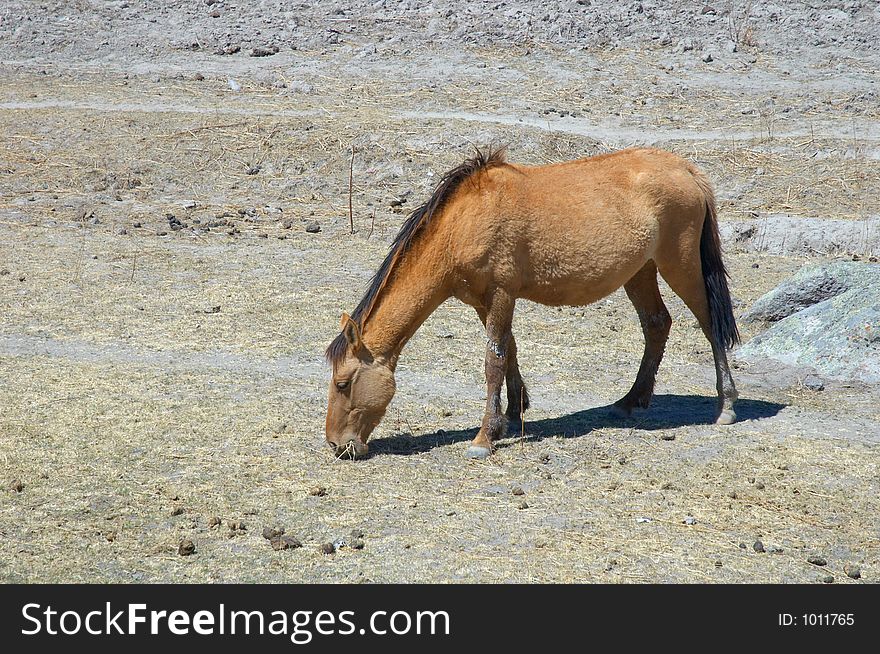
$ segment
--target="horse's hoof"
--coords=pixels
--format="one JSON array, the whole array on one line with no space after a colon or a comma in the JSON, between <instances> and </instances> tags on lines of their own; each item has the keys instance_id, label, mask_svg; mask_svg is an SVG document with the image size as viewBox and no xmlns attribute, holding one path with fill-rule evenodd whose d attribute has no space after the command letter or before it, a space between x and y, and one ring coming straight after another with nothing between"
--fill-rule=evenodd
<instances>
[{"instance_id":1,"label":"horse's hoof","mask_svg":"<svg viewBox=\"0 0 880 654\"><path fill-rule=\"evenodd\" d=\"M480 446L470 445L466 452L466 458L472 459L476 459L480 460L485 459L491 454L491 449L486 447Z\"/></svg>"},{"instance_id":2,"label":"horse's hoof","mask_svg":"<svg viewBox=\"0 0 880 654\"><path fill-rule=\"evenodd\" d=\"M722 411L717 419L715 424L720 425L729 425L735 423L737 419L735 411L731 409L726 409Z\"/></svg>"},{"instance_id":3,"label":"horse's hoof","mask_svg":"<svg viewBox=\"0 0 880 654\"><path fill-rule=\"evenodd\" d=\"M618 418L623 419L630 418L632 414L632 410L617 404L613 404L610 408L610 412L612 416Z\"/></svg>"}]
</instances>

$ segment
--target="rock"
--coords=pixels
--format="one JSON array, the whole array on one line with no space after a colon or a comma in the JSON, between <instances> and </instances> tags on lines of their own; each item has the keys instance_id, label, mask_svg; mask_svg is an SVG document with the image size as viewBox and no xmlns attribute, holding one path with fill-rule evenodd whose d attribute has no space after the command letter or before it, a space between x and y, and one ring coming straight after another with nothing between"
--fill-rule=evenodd
<instances>
[{"instance_id":1,"label":"rock","mask_svg":"<svg viewBox=\"0 0 880 654\"><path fill-rule=\"evenodd\" d=\"M517 508L520 510L524 510L529 508L529 504L525 501L523 501L518 504Z\"/></svg>"},{"instance_id":2,"label":"rock","mask_svg":"<svg viewBox=\"0 0 880 654\"><path fill-rule=\"evenodd\" d=\"M171 517L182 515L185 511L184 507L178 506L172 509L170 513Z\"/></svg>"},{"instance_id":3,"label":"rock","mask_svg":"<svg viewBox=\"0 0 880 654\"><path fill-rule=\"evenodd\" d=\"M844 567L844 571L847 576L853 579L857 579L861 578L860 566L854 563L847 563Z\"/></svg>"},{"instance_id":4,"label":"rock","mask_svg":"<svg viewBox=\"0 0 880 654\"><path fill-rule=\"evenodd\" d=\"M270 539L270 543L274 550L279 551L291 549L296 549L302 547L302 543L295 537L287 535L280 535Z\"/></svg>"},{"instance_id":5,"label":"rock","mask_svg":"<svg viewBox=\"0 0 880 654\"><path fill-rule=\"evenodd\" d=\"M246 171L246 174L251 175L255 175L259 173L262 169L262 166L259 164L255 164L253 165L248 167Z\"/></svg>"},{"instance_id":6,"label":"rock","mask_svg":"<svg viewBox=\"0 0 880 654\"><path fill-rule=\"evenodd\" d=\"M684 524L689 525L693 525L697 524L697 521L695 517L691 516L687 516L683 521Z\"/></svg>"},{"instance_id":7,"label":"rock","mask_svg":"<svg viewBox=\"0 0 880 654\"><path fill-rule=\"evenodd\" d=\"M216 516L211 516L208 520L208 526L209 528L213 528L219 526L222 522L221 518Z\"/></svg>"},{"instance_id":8,"label":"rock","mask_svg":"<svg viewBox=\"0 0 880 654\"><path fill-rule=\"evenodd\" d=\"M754 544L753 543L753 548L756 553L764 553L765 549L764 545L761 540L756 540Z\"/></svg>"},{"instance_id":9,"label":"rock","mask_svg":"<svg viewBox=\"0 0 880 654\"><path fill-rule=\"evenodd\" d=\"M251 57L264 57L271 56L279 52L279 48L276 46L267 46L265 47L256 47L252 49L250 53L249 53Z\"/></svg>"},{"instance_id":10,"label":"rock","mask_svg":"<svg viewBox=\"0 0 880 654\"><path fill-rule=\"evenodd\" d=\"M880 272L879 265L860 262L837 262L804 270L757 301L746 315L753 319L778 322L737 350L737 358L751 362L771 360L793 367L814 370L826 379L859 380L870 383L880 382Z\"/></svg>"},{"instance_id":11,"label":"rock","mask_svg":"<svg viewBox=\"0 0 880 654\"><path fill-rule=\"evenodd\" d=\"M676 437L674 433L668 432L664 432L666 433L661 434L661 440L667 441L671 441L675 440Z\"/></svg>"},{"instance_id":12,"label":"rock","mask_svg":"<svg viewBox=\"0 0 880 654\"><path fill-rule=\"evenodd\" d=\"M305 227L305 231L309 233L317 233L321 231L320 224L316 221L309 221Z\"/></svg>"},{"instance_id":13,"label":"rock","mask_svg":"<svg viewBox=\"0 0 880 654\"><path fill-rule=\"evenodd\" d=\"M192 540L188 539L185 539L180 542L178 550L178 554L181 556L189 556L195 553L196 549L194 544Z\"/></svg>"},{"instance_id":14,"label":"rock","mask_svg":"<svg viewBox=\"0 0 880 654\"><path fill-rule=\"evenodd\" d=\"M128 233L126 228L120 225L119 227L118 225L114 231L114 233L117 235L123 236L128 234L126 233Z\"/></svg>"},{"instance_id":15,"label":"rock","mask_svg":"<svg viewBox=\"0 0 880 654\"><path fill-rule=\"evenodd\" d=\"M357 550L361 550L364 548L365 544L363 540L359 538L350 541L349 545L352 549Z\"/></svg>"},{"instance_id":16,"label":"rock","mask_svg":"<svg viewBox=\"0 0 880 654\"><path fill-rule=\"evenodd\" d=\"M271 540L279 537L285 534L285 529L282 527L264 527L262 533L263 539Z\"/></svg>"},{"instance_id":17,"label":"rock","mask_svg":"<svg viewBox=\"0 0 880 654\"><path fill-rule=\"evenodd\" d=\"M325 486L319 485L315 485L309 489L309 495L311 496L322 497L327 495L327 490Z\"/></svg>"},{"instance_id":18,"label":"rock","mask_svg":"<svg viewBox=\"0 0 880 654\"><path fill-rule=\"evenodd\" d=\"M807 375L804 379L802 383L803 387L807 389L812 391L819 392L824 390L824 383L821 378L815 375Z\"/></svg>"},{"instance_id":19,"label":"rock","mask_svg":"<svg viewBox=\"0 0 880 654\"><path fill-rule=\"evenodd\" d=\"M705 53L704 53L701 59L704 63L709 63L713 61L713 57L712 53L708 52L707 52Z\"/></svg>"},{"instance_id":20,"label":"rock","mask_svg":"<svg viewBox=\"0 0 880 654\"><path fill-rule=\"evenodd\" d=\"M24 488L24 484L20 480L16 479L10 483L9 489L14 492L19 493L23 492Z\"/></svg>"},{"instance_id":21,"label":"rock","mask_svg":"<svg viewBox=\"0 0 880 654\"><path fill-rule=\"evenodd\" d=\"M230 88L233 92L238 92L242 89L241 88L240 84L235 80L231 78L228 79L228 84ZM227 52L226 54L232 54Z\"/></svg>"},{"instance_id":22,"label":"rock","mask_svg":"<svg viewBox=\"0 0 880 654\"><path fill-rule=\"evenodd\" d=\"M807 558L807 562L814 565L819 566L827 566L827 560L823 557L816 555L812 555Z\"/></svg>"},{"instance_id":23,"label":"rock","mask_svg":"<svg viewBox=\"0 0 880 654\"><path fill-rule=\"evenodd\" d=\"M320 545L318 549L322 554L329 555L334 554L336 550L334 544L330 542L327 542Z\"/></svg>"},{"instance_id":24,"label":"rock","mask_svg":"<svg viewBox=\"0 0 880 654\"><path fill-rule=\"evenodd\" d=\"M806 308L822 302L847 290L852 283L852 275L858 273L845 273L844 269L851 268L851 264L835 264L802 269L795 276L781 284L757 300L751 308L742 316L745 321L777 322Z\"/></svg>"},{"instance_id":25,"label":"rock","mask_svg":"<svg viewBox=\"0 0 880 654\"><path fill-rule=\"evenodd\" d=\"M234 532L237 531L243 531L247 529L245 523L239 520L233 520L228 523L230 530Z\"/></svg>"},{"instance_id":26,"label":"rock","mask_svg":"<svg viewBox=\"0 0 880 654\"><path fill-rule=\"evenodd\" d=\"M511 491L514 496L520 496L524 495L524 490L519 486L514 486Z\"/></svg>"},{"instance_id":27,"label":"rock","mask_svg":"<svg viewBox=\"0 0 880 654\"><path fill-rule=\"evenodd\" d=\"M822 578L822 582L826 584L831 584L835 581L834 577L830 575L827 575Z\"/></svg>"}]
</instances>

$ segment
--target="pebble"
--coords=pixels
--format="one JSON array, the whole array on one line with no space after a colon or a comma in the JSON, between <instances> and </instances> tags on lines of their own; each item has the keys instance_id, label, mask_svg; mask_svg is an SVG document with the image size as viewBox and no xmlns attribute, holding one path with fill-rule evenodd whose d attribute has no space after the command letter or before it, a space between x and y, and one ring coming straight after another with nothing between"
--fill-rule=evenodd
<instances>
[{"instance_id":1,"label":"pebble","mask_svg":"<svg viewBox=\"0 0 880 654\"><path fill-rule=\"evenodd\" d=\"M118 226L115 230L115 234L118 235L123 236L128 234L126 233L128 233L126 228L122 226Z\"/></svg>"},{"instance_id":2,"label":"pebble","mask_svg":"<svg viewBox=\"0 0 880 654\"><path fill-rule=\"evenodd\" d=\"M246 527L245 523L239 520L236 520L229 522L229 527L231 531L245 531Z\"/></svg>"},{"instance_id":3,"label":"pebble","mask_svg":"<svg viewBox=\"0 0 880 654\"><path fill-rule=\"evenodd\" d=\"M230 88L233 92L238 92L242 89L241 88L240 84L235 80L231 78L228 79L228 84ZM224 49L224 53L225 51L227 49ZM227 54L231 54L231 51L230 53Z\"/></svg>"},{"instance_id":4,"label":"pebble","mask_svg":"<svg viewBox=\"0 0 880 654\"><path fill-rule=\"evenodd\" d=\"M352 549L357 550L361 550L364 548L365 544L363 540L359 538L352 540L349 545Z\"/></svg>"},{"instance_id":5,"label":"pebble","mask_svg":"<svg viewBox=\"0 0 880 654\"><path fill-rule=\"evenodd\" d=\"M262 57L271 56L279 52L279 48L276 46L268 46L264 47L257 47L252 49L250 53L250 57Z\"/></svg>"},{"instance_id":6,"label":"pebble","mask_svg":"<svg viewBox=\"0 0 880 654\"><path fill-rule=\"evenodd\" d=\"M824 390L824 383L822 379L815 375L808 375L803 381L803 387L807 389L815 392L819 392Z\"/></svg>"},{"instance_id":7,"label":"pebble","mask_svg":"<svg viewBox=\"0 0 880 654\"><path fill-rule=\"evenodd\" d=\"M676 437L674 433L665 433L661 435L661 439L665 441L671 441L675 440Z\"/></svg>"},{"instance_id":8,"label":"pebble","mask_svg":"<svg viewBox=\"0 0 880 654\"><path fill-rule=\"evenodd\" d=\"M525 494L524 490L519 486L514 486L511 491L514 496L521 496Z\"/></svg>"},{"instance_id":9,"label":"pebble","mask_svg":"<svg viewBox=\"0 0 880 654\"><path fill-rule=\"evenodd\" d=\"M529 508L529 506L527 502L524 501L520 503L517 508L520 510L524 510Z\"/></svg>"},{"instance_id":10,"label":"pebble","mask_svg":"<svg viewBox=\"0 0 880 654\"><path fill-rule=\"evenodd\" d=\"M291 549L296 549L302 547L302 543L295 537L287 535L282 535L270 539L270 543L274 550L279 551Z\"/></svg>"},{"instance_id":11,"label":"pebble","mask_svg":"<svg viewBox=\"0 0 880 654\"><path fill-rule=\"evenodd\" d=\"M547 453L541 453L538 459L539 463L544 464L548 464L550 461L550 455Z\"/></svg>"},{"instance_id":12,"label":"pebble","mask_svg":"<svg viewBox=\"0 0 880 654\"><path fill-rule=\"evenodd\" d=\"M350 537L352 540L363 539L365 534L364 534L363 530L357 529L353 529L350 533Z\"/></svg>"},{"instance_id":13,"label":"pebble","mask_svg":"<svg viewBox=\"0 0 880 654\"><path fill-rule=\"evenodd\" d=\"M334 554L336 550L335 546L331 542L327 542L319 545L319 550L322 554L329 555Z\"/></svg>"},{"instance_id":14,"label":"pebble","mask_svg":"<svg viewBox=\"0 0 880 654\"><path fill-rule=\"evenodd\" d=\"M285 529L282 527L264 527L262 534L263 538L270 540L277 538L285 534Z\"/></svg>"},{"instance_id":15,"label":"pebble","mask_svg":"<svg viewBox=\"0 0 880 654\"><path fill-rule=\"evenodd\" d=\"M304 230L308 233L319 233L321 230L320 224L316 221L309 221L306 226Z\"/></svg>"},{"instance_id":16,"label":"pebble","mask_svg":"<svg viewBox=\"0 0 880 654\"><path fill-rule=\"evenodd\" d=\"M211 528L219 526L222 522L221 518L216 516L211 516L208 520L208 527Z\"/></svg>"},{"instance_id":17,"label":"pebble","mask_svg":"<svg viewBox=\"0 0 880 654\"><path fill-rule=\"evenodd\" d=\"M758 553L764 553L765 549L764 545L761 540L756 540L753 546L754 551Z\"/></svg>"},{"instance_id":18,"label":"pebble","mask_svg":"<svg viewBox=\"0 0 880 654\"><path fill-rule=\"evenodd\" d=\"M23 491L24 487L23 483L20 480L16 479L11 482L9 487L13 492L20 493Z\"/></svg>"},{"instance_id":19,"label":"pebble","mask_svg":"<svg viewBox=\"0 0 880 654\"><path fill-rule=\"evenodd\" d=\"M861 573L859 565L852 563L847 563L844 567L844 571L847 576L853 579L857 579L861 578Z\"/></svg>"},{"instance_id":20,"label":"pebble","mask_svg":"<svg viewBox=\"0 0 880 654\"><path fill-rule=\"evenodd\" d=\"M189 556L195 553L196 549L194 544L192 540L186 539L180 542L178 550L178 554L181 556Z\"/></svg>"},{"instance_id":21,"label":"pebble","mask_svg":"<svg viewBox=\"0 0 880 654\"><path fill-rule=\"evenodd\" d=\"M823 557L817 555L813 555L808 557L807 562L814 565L819 566L827 566L827 560Z\"/></svg>"},{"instance_id":22,"label":"pebble","mask_svg":"<svg viewBox=\"0 0 880 654\"><path fill-rule=\"evenodd\" d=\"M174 508L173 508L170 514L172 516L178 516L184 513L185 511L186 510L182 507L178 506Z\"/></svg>"},{"instance_id":23,"label":"pebble","mask_svg":"<svg viewBox=\"0 0 880 654\"><path fill-rule=\"evenodd\" d=\"M309 493L310 496L322 497L327 495L327 488L321 485L317 485L310 488Z\"/></svg>"},{"instance_id":24,"label":"pebble","mask_svg":"<svg viewBox=\"0 0 880 654\"><path fill-rule=\"evenodd\" d=\"M833 576L832 575L828 575L823 577L822 582L828 584L833 584L835 580Z\"/></svg>"},{"instance_id":25,"label":"pebble","mask_svg":"<svg viewBox=\"0 0 880 654\"><path fill-rule=\"evenodd\" d=\"M687 516L683 521L685 525L693 525L697 524L697 521L695 517L691 516Z\"/></svg>"}]
</instances>

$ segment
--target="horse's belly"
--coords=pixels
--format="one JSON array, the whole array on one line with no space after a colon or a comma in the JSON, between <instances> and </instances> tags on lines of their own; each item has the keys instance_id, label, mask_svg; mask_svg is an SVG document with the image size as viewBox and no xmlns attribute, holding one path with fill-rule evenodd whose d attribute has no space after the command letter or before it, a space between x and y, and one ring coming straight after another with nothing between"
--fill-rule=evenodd
<instances>
[{"instance_id":1,"label":"horse's belly","mask_svg":"<svg viewBox=\"0 0 880 654\"><path fill-rule=\"evenodd\" d=\"M519 296L540 303L550 305L583 305L592 303L610 294L625 284L648 260L648 253L643 246L630 249L620 248L616 253L592 251L588 256L530 257L529 261L520 263L522 272Z\"/></svg>"}]
</instances>

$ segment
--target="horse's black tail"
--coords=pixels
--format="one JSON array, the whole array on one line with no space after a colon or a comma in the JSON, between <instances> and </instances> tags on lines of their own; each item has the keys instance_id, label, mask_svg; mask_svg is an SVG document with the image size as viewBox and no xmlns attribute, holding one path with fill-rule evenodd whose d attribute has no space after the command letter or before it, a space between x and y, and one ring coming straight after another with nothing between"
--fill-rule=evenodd
<instances>
[{"instance_id":1,"label":"horse's black tail","mask_svg":"<svg viewBox=\"0 0 880 654\"><path fill-rule=\"evenodd\" d=\"M717 346L729 349L741 341L735 318L727 280L728 274L723 261L720 238L718 230L716 208L714 194L706 178L698 170L692 170L695 180L703 192L706 200L706 212L703 224L700 245L700 256L711 322L711 334L714 342Z\"/></svg>"}]
</instances>

